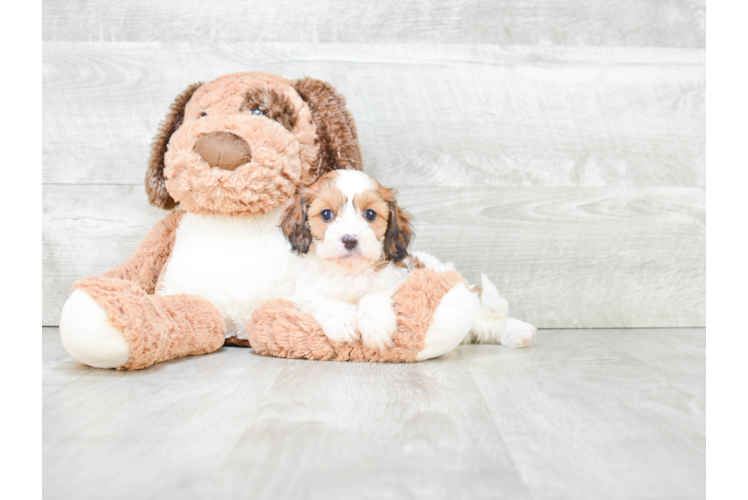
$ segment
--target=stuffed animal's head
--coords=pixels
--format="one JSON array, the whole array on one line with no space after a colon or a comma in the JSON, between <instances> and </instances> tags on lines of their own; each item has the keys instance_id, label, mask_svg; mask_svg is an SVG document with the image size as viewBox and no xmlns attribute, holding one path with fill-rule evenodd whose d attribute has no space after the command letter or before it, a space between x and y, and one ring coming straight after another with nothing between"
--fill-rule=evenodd
<instances>
[{"instance_id":1,"label":"stuffed animal's head","mask_svg":"<svg viewBox=\"0 0 748 500\"><path fill-rule=\"evenodd\" d=\"M205 84L193 84L177 97L153 144L151 158L146 178L146 190L151 204L170 210L178 204L187 212L216 215L247 216L264 214L282 205L294 196L297 187L310 184L329 171L340 169L362 169L361 155L354 121L345 106L345 100L330 84L309 78L292 81L271 74L257 72L225 75Z\"/></svg>"}]
</instances>

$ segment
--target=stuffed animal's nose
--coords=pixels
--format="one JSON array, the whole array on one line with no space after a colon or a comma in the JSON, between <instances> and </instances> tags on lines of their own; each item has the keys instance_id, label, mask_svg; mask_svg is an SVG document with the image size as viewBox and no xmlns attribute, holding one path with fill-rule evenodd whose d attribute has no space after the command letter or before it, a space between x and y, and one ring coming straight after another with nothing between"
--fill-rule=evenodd
<instances>
[{"instance_id":1,"label":"stuffed animal's nose","mask_svg":"<svg viewBox=\"0 0 748 500\"><path fill-rule=\"evenodd\" d=\"M356 247L357 243L357 239L353 236L349 235L344 235L341 239L346 249L351 250Z\"/></svg>"},{"instance_id":2,"label":"stuffed animal's nose","mask_svg":"<svg viewBox=\"0 0 748 500\"><path fill-rule=\"evenodd\" d=\"M232 133L224 131L209 133L198 138L194 145L193 150L201 156L211 167L215 167L226 170L232 171L245 164L251 162L251 151L249 146L245 140Z\"/></svg>"}]
</instances>

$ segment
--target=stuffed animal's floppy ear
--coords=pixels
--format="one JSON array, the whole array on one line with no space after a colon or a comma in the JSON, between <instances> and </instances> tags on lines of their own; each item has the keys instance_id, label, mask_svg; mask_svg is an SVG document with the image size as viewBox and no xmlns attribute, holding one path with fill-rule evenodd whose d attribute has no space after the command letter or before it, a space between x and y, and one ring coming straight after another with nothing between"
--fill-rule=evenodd
<instances>
[{"instance_id":1,"label":"stuffed animal's floppy ear","mask_svg":"<svg viewBox=\"0 0 748 500\"><path fill-rule=\"evenodd\" d=\"M411 216L400 209L395 200L388 201L389 209L389 214L388 225L385 237L384 248L387 259L396 262L402 261L408 255L407 248L414 234L411 225Z\"/></svg>"},{"instance_id":2,"label":"stuffed animal's floppy ear","mask_svg":"<svg viewBox=\"0 0 748 500\"><path fill-rule=\"evenodd\" d=\"M333 170L342 169L363 170L360 147L355 123L351 114L346 108L345 98L340 94L328 83L310 78L303 78L293 82L293 86L302 99L309 105L316 126L320 150L313 166L315 179L320 177Z\"/></svg>"},{"instance_id":3,"label":"stuffed animal's floppy ear","mask_svg":"<svg viewBox=\"0 0 748 500\"><path fill-rule=\"evenodd\" d=\"M311 231L307 220L306 207L308 200L301 194L297 194L293 202L286 210L282 218L281 224L281 228L285 236L292 246L293 251L297 252L302 255L308 252L312 239Z\"/></svg>"},{"instance_id":4,"label":"stuffed animal's floppy ear","mask_svg":"<svg viewBox=\"0 0 748 500\"><path fill-rule=\"evenodd\" d=\"M171 135L183 124L185 106L195 92L203 84L199 82L191 85L176 98L165 119L160 125L159 130L151 146L151 155L145 179L146 190L150 203L158 207L169 210L173 209L177 204L167 191L165 186L164 169L164 158Z\"/></svg>"}]
</instances>

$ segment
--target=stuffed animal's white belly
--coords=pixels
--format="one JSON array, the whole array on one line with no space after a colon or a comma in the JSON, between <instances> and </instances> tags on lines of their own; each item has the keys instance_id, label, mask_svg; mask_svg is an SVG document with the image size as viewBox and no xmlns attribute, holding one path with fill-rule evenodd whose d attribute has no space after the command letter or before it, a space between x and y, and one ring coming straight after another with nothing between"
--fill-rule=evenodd
<instances>
[{"instance_id":1,"label":"stuffed animal's white belly","mask_svg":"<svg viewBox=\"0 0 748 500\"><path fill-rule=\"evenodd\" d=\"M157 289L157 294L191 294L201 296L215 305L222 313L227 329L227 335L246 339L246 324L255 308L270 298L290 298L294 292L296 272L300 259L291 252L291 248L278 227L283 210L279 209L264 216L250 217L232 217L185 214L178 227L174 246L165 274Z\"/></svg>"}]
</instances>

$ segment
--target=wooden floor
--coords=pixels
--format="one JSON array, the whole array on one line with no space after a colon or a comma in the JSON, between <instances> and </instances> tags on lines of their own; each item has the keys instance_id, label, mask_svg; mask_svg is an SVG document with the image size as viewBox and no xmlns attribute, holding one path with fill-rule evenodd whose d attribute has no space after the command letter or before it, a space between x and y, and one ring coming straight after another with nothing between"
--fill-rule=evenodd
<instances>
[{"instance_id":1,"label":"wooden floor","mask_svg":"<svg viewBox=\"0 0 748 500\"><path fill-rule=\"evenodd\" d=\"M688 499L705 497L705 328L668 329L541 330L532 349L512 350L496 346L463 346L442 358L418 364L388 365L301 361L259 357L249 349L224 348L211 355L177 360L132 373L92 369L73 361L62 347L57 328L43 328L43 486L45 499L213 499L303 499L404 498L451 499L510 498L555 499Z\"/></svg>"}]
</instances>

